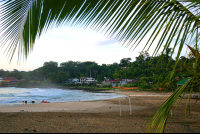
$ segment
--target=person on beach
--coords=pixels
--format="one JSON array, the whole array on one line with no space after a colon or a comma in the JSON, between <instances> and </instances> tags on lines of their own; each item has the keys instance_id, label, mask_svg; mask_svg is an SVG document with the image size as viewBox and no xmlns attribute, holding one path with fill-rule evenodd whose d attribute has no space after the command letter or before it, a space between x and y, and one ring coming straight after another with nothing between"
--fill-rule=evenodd
<instances>
[{"instance_id":1,"label":"person on beach","mask_svg":"<svg viewBox=\"0 0 200 134\"><path fill-rule=\"evenodd\" d=\"M42 100L42 103L51 103L49 102Z\"/></svg>"},{"instance_id":2,"label":"person on beach","mask_svg":"<svg viewBox=\"0 0 200 134\"><path fill-rule=\"evenodd\" d=\"M42 103L47 103L47 101L42 100Z\"/></svg>"}]
</instances>

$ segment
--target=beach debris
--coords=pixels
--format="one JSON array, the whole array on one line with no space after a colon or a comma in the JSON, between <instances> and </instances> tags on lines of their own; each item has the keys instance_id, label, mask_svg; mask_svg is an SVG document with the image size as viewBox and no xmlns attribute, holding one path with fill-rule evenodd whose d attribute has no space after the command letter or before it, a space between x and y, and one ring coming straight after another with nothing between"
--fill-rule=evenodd
<instances>
[{"instance_id":1,"label":"beach debris","mask_svg":"<svg viewBox=\"0 0 200 134\"><path fill-rule=\"evenodd\" d=\"M25 130L28 130L26 127Z\"/></svg>"},{"instance_id":2,"label":"beach debris","mask_svg":"<svg viewBox=\"0 0 200 134\"><path fill-rule=\"evenodd\" d=\"M72 117L72 115L69 116Z\"/></svg>"},{"instance_id":3,"label":"beach debris","mask_svg":"<svg viewBox=\"0 0 200 134\"><path fill-rule=\"evenodd\" d=\"M36 132L35 128L34 131L35 132Z\"/></svg>"},{"instance_id":4,"label":"beach debris","mask_svg":"<svg viewBox=\"0 0 200 134\"><path fill-rule=\"evenodd\" d=\"M60 115L59 117L61 117Z\"/></svg>"},{"instance_id":5,"label":"beach debris","mask_svg":"<svg viewBox=\"0 0 200 134\"><path fill-rule=\"evenodd\" d=\"M20 110L20 112L24 112L24 110Z\"/></svg>"}]
</instances>

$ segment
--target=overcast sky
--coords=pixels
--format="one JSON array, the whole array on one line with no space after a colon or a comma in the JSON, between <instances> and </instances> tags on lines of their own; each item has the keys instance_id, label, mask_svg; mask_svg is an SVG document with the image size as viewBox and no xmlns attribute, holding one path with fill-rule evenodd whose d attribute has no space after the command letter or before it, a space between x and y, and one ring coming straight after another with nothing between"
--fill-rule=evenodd
<instances>
[{"instance_id":1,"label":"overcast sky","mask_svg":"<svg viewBox=\"0 0 200 134\"><path fill-rule=\"evenodd\" d=\"M69 27L61 27L50 30L43 34L40 38L36 40L35 45L33 51L29 56L25 62L22 61L19 66L17 63L17 52L10 64L9 59L5 57L7 55L3 54L4 49L0 51L0 57L1 65L0 69L12 71L14 69L21 71L26 71L33 70L39 67L43 66L44 62L53 61L60 63L72 60L73 61L94 61L100 65L103 64L111 64L115 62L119 63L121 59L129 57L133 59L139 55L138 51L131 52L129 49L124 47L118 42L112 38L107 38L109 37L104 36L104 33L97 32L90 29L85 29L78 27L73 27L67 26Z\"/></svg>"},{"instance_id":2,"label":"overcast sky","mask_svg":"<svg viewBox=\"0 0 200 134\"><path fill-rule=\"evenodd\" d=\"M78 27L73 27L67 26L65 27L61 27L50 30L43 34L40 38L36 40L35 45L33 51L25 62L22 61L19 66L17 63L17 54L15 54L13 60L9 64L9 59L5 57L7 55L3 54L4 49L0 50L0 69L12 71L14 69L21 71L31 71L38 68L43 66L44 62L52 61L60 63L72 60L73 61L82 61L80 62L89 61L94 61L100 65L105 64L111 64L115 62L120 63L121 58L131 58L133 62L138 55L139 55L139 51L143 50L143 46L136 49L132 52L130 49L130 47L126 48L119 42L113 38L104 37L104 33L94 31L91 29L85 29ZM154 47L148 53L152 54Z\"/></svg>"}]
</instances>

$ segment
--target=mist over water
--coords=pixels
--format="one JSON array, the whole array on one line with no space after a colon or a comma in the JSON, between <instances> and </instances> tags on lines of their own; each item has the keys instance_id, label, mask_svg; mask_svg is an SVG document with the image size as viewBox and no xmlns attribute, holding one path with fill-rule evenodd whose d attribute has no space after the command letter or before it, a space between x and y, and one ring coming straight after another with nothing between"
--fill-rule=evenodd
<instances>
[{"instance_id":1,"label":"mist over water","mask_svg":"<svg viewBox=\"0 0 200 134\"><path fill-rule=\"evenodd\" d=\"M32 101L35 101L35 103L41 103L42 99L51 103L54 102L68 102L79 101L79 98L81 101L94 100L108 99L113 98L121 97L124 95L116 95L113 93L96 93L88 92L81 90L59 89L53 88L49 89L41 88L25 88L7 87L0 87L0 107L7 106L19 105L23 105L24 104L23 101L27 101L27 104L32 104Z\"/></svg>"}]
</instances>

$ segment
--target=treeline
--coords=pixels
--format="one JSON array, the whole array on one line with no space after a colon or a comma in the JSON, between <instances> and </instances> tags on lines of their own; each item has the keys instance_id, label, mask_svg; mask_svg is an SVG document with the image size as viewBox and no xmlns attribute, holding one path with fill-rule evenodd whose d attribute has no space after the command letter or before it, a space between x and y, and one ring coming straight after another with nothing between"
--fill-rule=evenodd
<instances>
[{"instance_id":1,"label":"treeline","mask_svg":"<svg viewBox=\"0 0 200 134\"><path fill-rule=\"evenodd\" d=\"M183 78L181 77L189 77L188 74L184 73L184 68L188 66L192 66L194 58L187 58L183 56L179 58L179 61L174 74L173 75L173 80L175 81L170 81L172 83L169 83L170 76L170 72L173 70L173 66L175 62L173 59L169 60L170 56L169 55L171 49L165 53L158 56L152 57L149 56L148 52L141 52L134 62L131 62L132 58L125 58L121 59L119 64L115 63L108 65L105 64L99 65L95 62L90 61L82 62L76 61L72 61L62 62L59 66L58 63L53 61L45 62L42 67L40 67L32 71L19 71L15 69L12 71L8 71L0 70L0 77L14 77L20 80L24 80L20 84L28 84L32 83L33 85L38 84L45 83L60 84L64 83L67 79L71 78L90 77L90 75L94 78L100 83L106 78L113 79L134 79L138 81L133 86L137 86L143 88L148 88L152 87L152 82L154 86L161 87L166 88L164 89L169 89L175 86L177 82L175 77ZM122 68L127 67L129 68Z\"/></svg>"}]
</instances>

